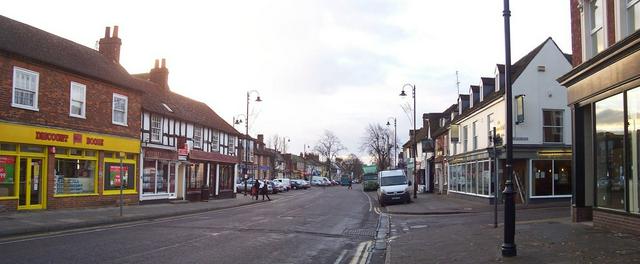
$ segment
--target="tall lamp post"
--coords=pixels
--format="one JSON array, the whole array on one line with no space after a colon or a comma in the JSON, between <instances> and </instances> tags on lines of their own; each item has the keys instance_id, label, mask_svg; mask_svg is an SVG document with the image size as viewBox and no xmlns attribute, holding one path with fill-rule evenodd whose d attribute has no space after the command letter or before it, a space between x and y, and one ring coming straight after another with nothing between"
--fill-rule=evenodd
<instances>
[{"instance_id":1,"label":"tall lamp post","mask_svg":"<svg viewBox=\"0 0 640 264\"><path fill-rule=\"evenodd\" d=\"M512 166L513 162L512 138L513 122L512 115L513 103L513 99L511 87L511 55L510 32L510 19L509 0L504 0L504 8L503 13L504 21L505 43L505 78L506 110L506 160L505 169L506 177L505 188L503 192L505 200L504 225L504 241L501 247L502 256L511 257L517 255L517 250L514 237L515 237L515 193L513 187L513 170Z\"/></svg>"},{"instance_id":2,"label":"tall lamp post","mask_svg":"<svg viewBox=\"0 0 640 264\"><path fill-rule=\"evenodd\" d=\"M407 86L412 88L413 106L413 127L412 134L413 132L412 141L412 147L414 160L413 165L413 172L414 180L413 187L414 185L413 199L417 199L417 175L416 168L417 158L417 154L416 127L416 86L413 84L406 83L408 84L403 85L402 90L400 94L400 96L407 96L407 95L404 90Z\"/></svg>"},{"instance_id":3,"label":"tall lamp post","mask_svg":"<svg viewBox=\"0 0 640 264\"><path fill-rule=\"evenodd\" d=\"M395 117L389 117L386 124L388 126L390 126L390 120L393 120L394 130L394 166L392 167L396 168L397 164L397 121Z\"/></svg>"},{"instance_id":4,"label":"tall lamp post","mask_svg":"<svg viewBox=\"0 0 640 264\"><path fill-rule=\"evenodd\" d=\"M244 161L245 176L244 174L245 182L245 194L246 196L247 188L248 169L249 153L249 138L250 138L248 134L249 118L249 108L250 98L251 94L256 94L256 98L255 101L257 102L261 102L262 100L257 90L251 90L246 93L246 104L245 127L245 143L243 147L244 149L244 155L243 153ZM239 123L242 121L240 120L236 120L235 123Z\"/></svg>"}]
</instances>

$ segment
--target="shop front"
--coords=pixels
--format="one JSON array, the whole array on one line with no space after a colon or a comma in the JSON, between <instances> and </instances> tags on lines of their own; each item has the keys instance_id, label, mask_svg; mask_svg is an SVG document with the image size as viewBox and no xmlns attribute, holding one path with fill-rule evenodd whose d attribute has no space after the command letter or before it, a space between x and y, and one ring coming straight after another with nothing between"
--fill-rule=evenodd
<instances>
[{"instance_id":1,"label":"shop front","mask_svg":"<svg viewBox=\"0 0 640 264\"><path fill-rule=\"evenodd\" d=\"M10 133L0 133L0 205L10 210L50 209L108 205L115 205L119 196L120 185L123 185L126 203L137 203L136 167L139 149L139 141L135 139L110 136L99 134L6 123L0 123L0 131L10 131Z\"/></svg>"},{"instance_id":2,"label":"shop front","mask_svg":"<svg viewBox=\"0 0 640 264\"><path fill-rule=\"evenodd\" d=\"M186 169L186 193L189 200L203 200L211 198L231 198L235 197L234 190L235 185L236 169L238 161L238 157L225 155L219 153L196 150L191 150L188 157L189 163Z\"/></svg>"},{"instance_id":3,"label":"shop front","mask_svg":"<svg viewBox=\"0 0 640 264\"><path fill-rule=\"evenodd\" d=\"M178 155L176 151L167 149L143 148L142 155L142 167L140 185L141 192L140 197L140 201L155 200L163 200L176 199L177 195L178 169L180 164L178 160Z\"/></svg>"}]
</instances>

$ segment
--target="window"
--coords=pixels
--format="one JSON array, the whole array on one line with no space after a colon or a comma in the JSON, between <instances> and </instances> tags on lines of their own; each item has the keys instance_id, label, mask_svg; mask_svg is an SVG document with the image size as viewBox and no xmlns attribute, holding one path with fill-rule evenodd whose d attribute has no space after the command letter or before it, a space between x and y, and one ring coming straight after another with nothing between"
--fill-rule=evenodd
<instances>
[{"instance_id":1,"label":"window","mask_svg":"<svg viewBox=\"0 0 640 264\"><path fill-rule=\"evenodd\" d=\"M627 4L625 5L626 11L626 23L627 29L624 35L624 36L628 36L629 35L640 28L640 3L639 5L640 0L625 0L627 1L623 1Z\"/></svg>"},{"instance_id":2,"label":"window","mask_svg":"<svg viewBox=\"0 0 640 264\"><path fill-rule=\"evenodd\" d=\"M472 148L473 146L472 150L476 150L478 145L478 140L477 129L477 121L474 121L472 124L472 137L473 135Z\"/></svg>"},{"instance_id":3,"label":"window","mask_svg":"<svg viewBox=\"0 0 640 264\"><path fill-rule=\"evenodd\" d=\"M235 156L236 154L235 144L236 138L232 136L228 136L228 151L227 155Z\"/></svg>"},{"instance_id":4,"label":"window","mask_svg":"<svg viewBox=\"0 0 640 264\"><path fill-rule=\"evenodd\" d=\"M567 195L571 195L571 160L532 160L531 196L546 196Z\"/></svg>"},{"instance_id":5,"label":"window","mask_svg":"<svg viewBox=\"0 0 640 264\"><path fill-rule=\"evenodd\" d=\"M219 133L216 131L215 130L212 134L212 138L211 149L212 152L219 152Z\"/></svg>"},{"instance_id":6,"label":"window","mask_svg":"<svg viewBox=\"0 0 640 264\"><path fill-rule=\"evenodd\" d=\"M462 153L467 152L468 134L468 126L464 126L463 129L462 134L463 132L462 138L463 136L463 140Z\"/></svg>"},{"instance_id":7,"label":"window","mask_svg":"<svg viewBox=\"0 0 640 264\"><path fill-rule=\"evenodd\" d=\"M487 147L492 146L493 142L493 129L495 126L495 121L493 117L493 113L487 116L487 124L488 138L490 138L491 139L487 141Z\"/></svg>"},{"instance_id":8,"label":"window","mask_svg":"<svg viewBox=\"0 0 640 264\"><path fill-rule=\"evenodd\" d=\"M79 83L71 82L70 89L70 116L74 117L85 118L86 108L86 86Z\"/></svg>"},{"instance_id":9,"label":"window","mask_svg":"<svg viewBox=\"0 0 640 264\"><path fill-rule=\"evenodd\" d=\"M624 210L625 206L625 197L624 148L624 106L623 94L619 94L595 103L595 126L596 132L595 139L596 155L595 159L596 173L596 202L597 206L606 208Z\"/></svg>"},{"instance_id":10,"label":"window","mask_svg":"<svg viewBox=\"0 0 640 264\"><path fill-rule=\"evenodd\" d=\"M194 148L202 148L202 127L198 126L194 126L193 136Z\"/></svg>"},{"instance_id":11,"label":"window","mask_svg":"<svg viewBox=\"0 0 640 264\"><path fill-rule=\"evenodd\" d=\"M588 15L589 17L589 39L591 43L590 48L590 57L602 51L605 47L603 23L604 19L604 14L603 9L602 0L590 0L589 3Z\"/></svg>"},{"instance_id":12,"label":"window","mask_svg":"<svg viewBox=\"0 0 640 264\"><path fill-rule=\"evenodd\" d=\"M0 198L5 197L12 197L16 196L17 192L17 186L18 182L16 179L16 156L0 156Z\"/></svg>"},{"instance_id":13,"label":"window","mask_svg":"<svg viewBox=\"0 0 640 264\"><path fill-rule=\"evenodd\" d=\"M563 143L563 110L543 110L543 143Z\"/></svg>"},{"instance_id":14,"label":"window","mask_svg":"<svg viewBox=\"0 0 640 264\"><path fill-rule=\"evenodd\" d=\"M161 116L152 114L151 117L151 141L154 142L159 142L161 141L162 127L162 120Z\"/></svg>"},{"instance_id":15,"label":"window","mask_svg":"<svg viewBox=\"0 0 640 264\"><path fill-rule=\"evenodd\" d=\"M627 145L630 149L630 160L626 159L631 163L626 166L630 169L629 186L628 190L629 208L632 213L640 214L640 184L639 182L640 176L638 168L640 161L640 89L636 88L627 93L627 120L628 124Z\"/></svg>"},{"instance_id":16,"label":"window","mask_svg":"<svg viewBox=\"0 0 640 264\"><path fill-rule=\"evenodd\" d=\"M175 179L176 177L175 172L176 164L168 161L158 160L145 160L143 164L144 168L143 169L142 186L143 194L152 194L175 193Z\"/></svg>"},{"instance_id":17,"label":"window","mask_svg":"<svg viewBox=\"0 0 640 264\"><path fill-rule=\"evenodd\" d=\"M95 194L97 190L97 158L94 151L84 151L80 149L67 149L61 148L55 156L54 178L55 176L54 195Z\"/></svg>"},{"instance_id":18,"label":"window","mask_svg":"<svg viewBox=\"0 0 640 264\"><path fill-rule=\"evenodd\" d=\"M115 124L120 125L127 126L127 115L128 101L128 97L123 95L115 94L114 92L113 96L112 117L112 123Z\"/></svg>"},{"instance_id":19,"label":"window","mask_svg":"<svg viewBox=\"0 0 640 264\"><path fill-rule=\"evenodd\" d=\"M13 84L13 97L12 106L20 108L38 111L38 97L39 75L37 72L35 72L17 67L14 67Z\"/></svg>"}]
</instances>

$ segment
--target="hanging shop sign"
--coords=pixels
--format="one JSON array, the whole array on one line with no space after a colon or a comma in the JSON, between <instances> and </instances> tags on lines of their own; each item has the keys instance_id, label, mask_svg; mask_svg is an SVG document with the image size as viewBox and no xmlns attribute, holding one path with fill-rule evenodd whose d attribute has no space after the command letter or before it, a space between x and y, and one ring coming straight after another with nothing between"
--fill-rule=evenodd
<instances>
[{"instance_id":1,"label":"hanging shop sign","mask_svg":"<svg viewBox=\"0 0 640 264\"><path fill-rule=\"evenodd\" d=\"M139 139L133 139L89 133L78 132L56 129L21 125L4 123L0 123L0 131L9 131L12 133L0 133L0 141L18 143L22 143L74 148L83 148L113 151L123 151L137 154L140 150L140 143Z\"/></svg>"}]
</instances>

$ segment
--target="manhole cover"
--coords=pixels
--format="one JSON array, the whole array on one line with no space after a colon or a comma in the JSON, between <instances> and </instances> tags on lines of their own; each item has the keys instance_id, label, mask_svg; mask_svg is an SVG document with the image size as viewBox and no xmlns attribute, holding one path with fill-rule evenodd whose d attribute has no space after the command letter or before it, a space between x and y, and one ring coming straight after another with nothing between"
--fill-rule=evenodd
<instances>
[{"instance_id":1,"label":"manhole cover","mask_svg":"<svg viewBox=\"0 0 640 264\"><path fill-rule=\"evenodd\" d=\"M369 229L347 229L343 231L343 235L350 236L372 237L375 236L375 230Z\"/></svg>"}]
</instances>

